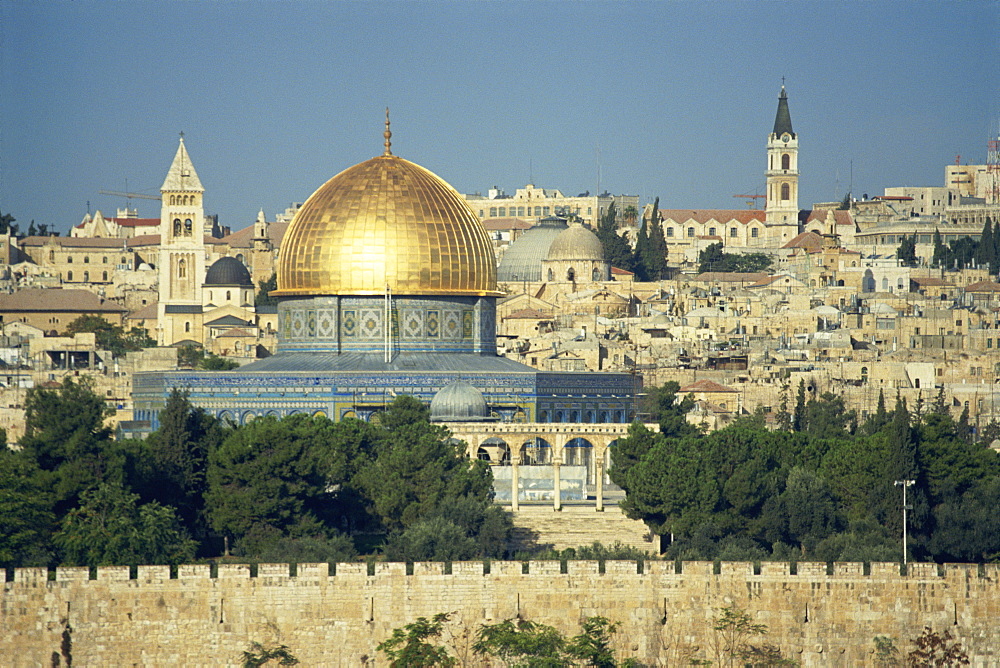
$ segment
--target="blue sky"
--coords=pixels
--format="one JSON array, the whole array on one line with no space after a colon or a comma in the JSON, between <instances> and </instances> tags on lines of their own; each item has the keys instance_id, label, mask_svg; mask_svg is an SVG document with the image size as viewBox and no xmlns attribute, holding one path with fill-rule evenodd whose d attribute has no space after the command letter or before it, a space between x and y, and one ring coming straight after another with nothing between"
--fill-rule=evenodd
<instances>
[{"instance_id":1,"label":"blue sky","mask_svg":"<svg viewBox=\"0 0 1000 668\"><path fill-rule=\"evenodd\" d=\"M639 195L643 203L659 195L662 208L738 208L746 205L732 194L763 192L766 137L773 123L782 76L786 77L793 125L800 138L800 206L840 198L852 182L857 196L897 185L942 185L944 166L961 154L963 162L981 163L1000 122L1000 1L952 2L41 2L0 0L0 211L65 232L91 208L110 214L124 201L97 193L106 188L157 194L182 132L206 191L206 209L235 230L248 225L262 206L269 216L308 195L340 170L381 153L384 107L391 107L394 153L431 169L462 192L484 192L495 184L510 193L529 182L573 194L600 189ZM158 217L158 202L137 200L141 216Z\"/></svg>"}]
</instances>

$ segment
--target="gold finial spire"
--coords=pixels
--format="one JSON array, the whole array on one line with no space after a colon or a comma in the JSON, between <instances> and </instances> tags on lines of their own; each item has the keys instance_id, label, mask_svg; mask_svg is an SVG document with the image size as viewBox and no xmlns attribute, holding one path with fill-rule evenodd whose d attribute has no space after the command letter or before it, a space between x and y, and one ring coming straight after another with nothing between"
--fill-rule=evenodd
<instances>
[{"instance_id":1,"label":"gold finial spire","mask_svg":"<svg viewBox=\"0 0 1000 668\"><path fill-rule=\"evenodd\" d=\"M384 144L385 148L383 156L391 156L391 135L389 115L389 109L387 106L386 111L386 115L384 136L385 140Z\"/></svg>"}]
</instances>

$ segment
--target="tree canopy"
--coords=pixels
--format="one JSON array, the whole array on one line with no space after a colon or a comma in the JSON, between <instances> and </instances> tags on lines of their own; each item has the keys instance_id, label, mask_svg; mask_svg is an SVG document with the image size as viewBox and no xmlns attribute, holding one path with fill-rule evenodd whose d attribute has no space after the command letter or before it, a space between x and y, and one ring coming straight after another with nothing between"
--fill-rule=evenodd
<instances>
[{"instance_id":1,"label":"tree canopy","mask_svg":"<svg viewBox=\"0 0 1000 668\"><path fill-rule=\"evenodd\" d=\"M668 555L690 559L809 558L820 560L900 560L901 493L894 480L916 480L908 492L911 556L922 559L969 561L1000 559L1000 523L985 509L1000 500L1000 456L983 443L971 442L948 413L933 411L917 418L900 399L891 413L883 409L858 428L839 396L828 394L807 399L802 388L795 431L766 430L761 422L746 418L711 434L684 432L653 433L638 423L631 427L628 437L618 444L609 476L628 493L622 505L628 516L645 521L655 533L674 536ZM670 396L670 388L649 393Z\"/></svg>"},{"instance_id":2,"label":"tree canopy","mask_svg":"<svg viewBox=\"0 0 1000 668\"><path fill-rule=\"evenodd\" d=\"M127 332L120 325L114 325L99 315L81 315L67 325L66 334L70 336L77 333L94 333L98 348L110 351L116 357L145 348L156 346L156 342L149 336L146 330L134 327Z\"/></svg>"},{"instance_id":3,"label":"tree canopy","mask_svg":"<svg viewBox=\"0 0 1000 668\"><path fill-rule=\"evenodd\" d=\"M772 265L772 258L765 253L745 253L733 254L724 252L724 246L720 241L709 245L699 253L699 272L736 272L747 273L768 271Z\"/></svg>"}]
</instances>

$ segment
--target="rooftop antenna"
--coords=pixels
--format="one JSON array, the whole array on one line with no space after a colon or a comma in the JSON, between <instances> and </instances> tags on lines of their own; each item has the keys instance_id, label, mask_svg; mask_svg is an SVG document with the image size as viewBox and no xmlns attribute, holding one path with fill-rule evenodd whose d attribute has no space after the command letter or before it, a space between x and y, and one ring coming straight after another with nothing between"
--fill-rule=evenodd
<instances>
[{"instance_id":1,"label":"rooftop antenna","mask_svg":"<svg viewBox=\"0 0 1000 668\"><path fill-rule=\"evenodd\" d=\"M597 152L597 186L595 194L599 197L601 194L601 149L600 144L598 144L596 154Z\"/></svg>"}]
</instances>

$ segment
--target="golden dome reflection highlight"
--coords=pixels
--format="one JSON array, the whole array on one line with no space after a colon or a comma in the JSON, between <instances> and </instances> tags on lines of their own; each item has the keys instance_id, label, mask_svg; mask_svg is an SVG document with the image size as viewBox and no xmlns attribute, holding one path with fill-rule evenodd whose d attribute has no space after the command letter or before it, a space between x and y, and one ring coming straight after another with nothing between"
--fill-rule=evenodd
<instances>
[{"instance_id":1,"label":"golden dome reflection highlight","mask_svg":"<svg viewBox=\"0 0 1000 668\"><path fill-rule=\"evenodd\" d=\"M479 218L457 191L431 171L389 153L387 137L385 154L348 168L325 183L301 207L286 232L280 252L276 296L346 295L383 295L388 284L394 295L496 295L496 264L492 245Z\"/></svg>"}]
</instances>

